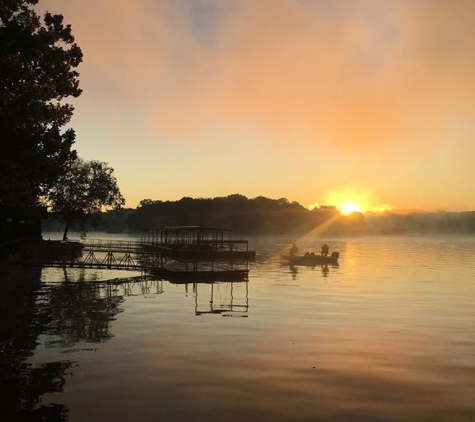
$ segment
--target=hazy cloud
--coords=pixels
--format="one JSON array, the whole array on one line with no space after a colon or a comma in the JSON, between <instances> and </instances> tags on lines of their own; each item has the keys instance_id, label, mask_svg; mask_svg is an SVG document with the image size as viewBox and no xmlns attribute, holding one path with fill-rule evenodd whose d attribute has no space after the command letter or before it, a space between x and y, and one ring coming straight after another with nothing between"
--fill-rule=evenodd
<instances>
[{"instance_id":1,"label":"hazy cloud","mask_svg":"<svg viewBox=\"0 0 475 422\"><path fill-rule=\"evenodd\" d=\"M85 51L84 76L97 97L107 94L142 110L156 137L190 143L216 124L232 127L251 126L257 129L264 141L281 143L291 138L296 143L331 143L338 147L379 146L429 138L434 143L440 142L446 127L455 118L472 118L474 93L475 2L471 1L326 1L264 0L152 2L154 1L116 1L46 2L73 21L78 40Z\"/></svg>"}]
</instances>

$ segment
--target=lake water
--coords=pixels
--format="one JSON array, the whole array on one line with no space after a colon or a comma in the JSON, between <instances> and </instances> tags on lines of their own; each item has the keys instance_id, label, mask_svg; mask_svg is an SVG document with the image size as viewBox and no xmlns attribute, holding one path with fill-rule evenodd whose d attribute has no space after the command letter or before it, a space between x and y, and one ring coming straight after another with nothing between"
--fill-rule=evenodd
<instances>
[{"instance_id":1,"label":"lake water","mask_svg":"<svg viewBox=\"0 0 475 422\"><path fill-rule=\"evenodd\" d=\"M3 270L0 318L2 363L0 376L2 420L91 421L311 421L475 421L475 238L354 238L350 239L276 238L250 238L250 246L259 254L250 267L249 283L173 284L164 280L144 280L136 273L103 270L51 269ZM339 267L289 267L280 263L280 254L286 252L294 240L303 251L319 251L324 241L341 254Z\"/></svg>"}]
</instances>

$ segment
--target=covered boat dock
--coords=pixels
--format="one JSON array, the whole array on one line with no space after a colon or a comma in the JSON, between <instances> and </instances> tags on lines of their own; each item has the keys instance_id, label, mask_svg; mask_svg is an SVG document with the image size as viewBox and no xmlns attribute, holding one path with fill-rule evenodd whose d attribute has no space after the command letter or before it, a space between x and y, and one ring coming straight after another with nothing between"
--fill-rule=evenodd
<instances>
[{"instance_id":1,"label":"covered boat dock","mask_svg":"<svg viewBox=\"0 0 475 422\"><path fill-rule=\"evenodd\" d=\"M156 248L169 256L189 258L195 258L232 259L243 259L250 260L255 259L256 252L249 250L248 240L231 239L231 229L214 228L198 226L167 226L161 229L150 229L142 230L141 235L141 244L145 246Z\"/></svg>"}]
</instances>

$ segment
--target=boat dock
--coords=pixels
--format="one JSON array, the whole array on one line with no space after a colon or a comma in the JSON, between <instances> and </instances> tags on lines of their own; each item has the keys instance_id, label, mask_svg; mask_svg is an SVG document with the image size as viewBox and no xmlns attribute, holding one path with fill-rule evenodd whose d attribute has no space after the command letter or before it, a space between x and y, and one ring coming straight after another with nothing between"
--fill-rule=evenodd
<instances>
[{"instance_id":1,"label":"boat dock","mask_svg":"<svg viewBox=\"0 0 475 422\"><path fill-rule=\"evenodd\" d=\"M219 238L209 239L205 236L198 242L188 239L188 242L176 242L172 236L167 236L168 242L161 243L142 237L141 241L113 241L90 239L84 242L70 242L44 241L31 248L17 260L20 264L28 266L86 268L138 271L169 280L203 280L207 281L220 280L247 280L249 271L248 265L250 256L246 241L242 240L234 241L228 238ZM185 231L189 234L189 226Z\"/></svg>"},{"instance_id":2,"label":"boat dock","mask_svg":"<svg viewBox=\"0 0 475 422\"><path fill-rule=\"evenodd\" d=\"M249 250L248 240L236 239L231 239L231 230L196 226L167 226L162 229L152 229L142 230L141 235L141 244L148 246L164 255L179 259L213 259L217 260L222 259L238 261L239 260L254 260L256 255L255 251Z\"/></svg>"}]
</instances>

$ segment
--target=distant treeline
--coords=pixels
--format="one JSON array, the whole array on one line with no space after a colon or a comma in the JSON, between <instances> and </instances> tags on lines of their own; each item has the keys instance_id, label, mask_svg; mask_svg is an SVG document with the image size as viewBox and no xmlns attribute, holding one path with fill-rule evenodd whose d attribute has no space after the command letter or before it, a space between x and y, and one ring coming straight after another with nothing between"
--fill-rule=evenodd
<instances>
[{"instance_id":1,"label":"distant treeline","mask_svg":"<svg viewBox=\"0 0 475 422\"><path fill-rule=\"evenodd\" d=\"M305 233L319 227L324 234L340 234L365 231L365 224L362 214L354 214L350 216L342 216L336 207L326 206L310 210L295 202L289 202L286 198L272 199L261 196L251 199L239 194L234 194L226 197L204 198L194 199L189 197L185 197L177 201L142 200L135 213L128 215L128 226L131 231L177 225L195 225L211 227L227 228L239 233L272 234Z\"/></svg>"},{"instance_id":2,"label":"distant treeline","mask_svg":"<svg viewBox=\"0 0 475 422\"><path fill-rule=\"evenodd\" d=\"M284 198L275 200L261 196L251 199L238 194L225 197L205 198L194 199L187 196L177 201L142 200L136 210L126 209L115 211L110 211L102 214L100 224L96 225L96 229L112 232L139 232L143 229L154 229L178 225L195 225L230 229L236 233L261 234L303 234L318 228L320 233L330 235L363 234L366 230L363 214L357 213L347 216L341 215L337 208L333 206L323 206L315 209L309 210L296 202L290 202ZM49 222L45 226L45 230L59 230L61 227Z\"/></svg>"},{"instance_id":3,"label":"distant treeline","mask_svg":"<svg viewBox=\"0 0 475 422\"><path fill-rule=\"evenodd\" d=\"M238 194L225 197L205 198L196 199L185 197L177 201L166 201L145 199L141 201L137 209L126 209L104 212L95 226L89 228L110 232L139 232L143 229L155 229L175 225L196 225L231 229L236 233L259 234L305 234L315 230L323 235L332 235L337 236L371 234L407 234L428 233L451 234L475 234L475 212L391 212L342 215L335 206L322 206L313 210L309 210L296 202L289 202L286 198L272 199L261 196L251 199ZM44 225L45 230L62 230L62 225L50 218Z\"/></svg>"}]
</instances>

